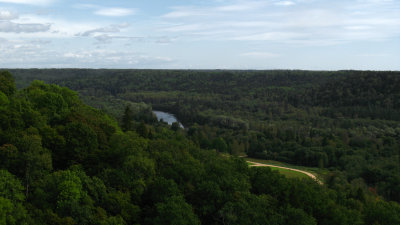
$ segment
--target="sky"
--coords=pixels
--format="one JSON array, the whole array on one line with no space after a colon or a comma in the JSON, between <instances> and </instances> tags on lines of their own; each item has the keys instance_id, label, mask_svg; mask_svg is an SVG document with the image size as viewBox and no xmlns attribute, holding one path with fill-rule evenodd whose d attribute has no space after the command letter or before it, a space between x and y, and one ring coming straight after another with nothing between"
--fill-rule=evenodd
<instances>
[{"instance_id":1,"label":"sky","mask_svg":"<svg viewBox=\"0 0 400 225\"><path fill-rule=\"evenodd\" d=\"M400 70L400 0L149 0L143 1L121 0L0 0L0 68L117 68L162 69L274 69L339 70L353 69L362 70Z\"/></svg>"}]
</instances>

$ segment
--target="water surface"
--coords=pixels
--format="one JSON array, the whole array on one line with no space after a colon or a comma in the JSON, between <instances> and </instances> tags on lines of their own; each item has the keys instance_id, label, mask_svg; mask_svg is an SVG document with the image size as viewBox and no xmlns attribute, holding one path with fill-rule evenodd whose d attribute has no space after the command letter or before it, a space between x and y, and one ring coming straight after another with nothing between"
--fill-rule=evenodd
<instances>
[{"instance_id":1,"label":"water surface","mask_svg":"<svg viewBox=\"0 0 400 225\"><path fill-rule=\"evenodd\" d=\"M174 115L166 112L160 111L153 111L153 112L156 116L159 121L162 119L163 121L168 123L170 125L175 122L178 122L180 126L180 127L184 128L184 127L177 119Z\"/></svg>"}]
</instances>

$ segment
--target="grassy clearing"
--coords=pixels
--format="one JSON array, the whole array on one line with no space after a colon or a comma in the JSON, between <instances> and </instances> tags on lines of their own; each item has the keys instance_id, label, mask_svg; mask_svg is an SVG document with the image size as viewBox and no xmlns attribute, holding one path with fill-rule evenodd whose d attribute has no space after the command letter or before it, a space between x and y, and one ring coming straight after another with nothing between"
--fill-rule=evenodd
<instances>
[{"instance_id":1,"label":"grassy clearing","mask_svg":"<svg viewBox=\"0 0 400 225\"><path fill-rule=\"evenodd\" d=\"M328 172L328 170L326 169L322 169L314 167L311 167L297 166L281 162L270 160L257 159L255 158L243 157L244 160L249 161L255 162L259 163L272 165L285 167L289 168L302 170L307 172L311 173L317 177L318 179L323 180L325 179L323 179ZM294 171L287 170L285 170L289 172L279 171L282 173L298 173L305 176L305 177L309 177L308 176L302 173ZM277 169L279 168L275 168L269 167L272 169ZM290 176L295 176L294 174L292 175L287 175ZM284 170L286 169L281 169Z\"/></svg>"},{"instance_id":2,"label":"grassy clearing","mask_svg":"<svg viewBox=\"0 0 400 225\"><path fill-rule=\"evenodd\" d=\"M246 160L246 163L250 166L255 164L251 162L247 162Z\"/></svg>"},{"instance_id":3,"label":"grassy clearing","mask_svg":"<svg viewBox=\"0 0 400 225\"><path fill-rule=\"evenodd\" d=\"M268 167L272 170L278 171L281 174L288 178L297 178L304 179L302 178L311 179L310 177L303 173L286 169L273 167Z\"/></svg>"}]
</instances>

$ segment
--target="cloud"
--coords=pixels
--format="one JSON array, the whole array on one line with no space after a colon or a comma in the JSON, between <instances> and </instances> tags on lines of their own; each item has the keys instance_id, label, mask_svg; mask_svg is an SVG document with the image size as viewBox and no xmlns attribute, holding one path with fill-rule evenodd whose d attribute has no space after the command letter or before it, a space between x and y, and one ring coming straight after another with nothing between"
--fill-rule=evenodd
<instances>
[{"instance_id":1,"label":"cloud","mask_svg":"<svg viewBox=\"0 0 400 225\"><path fill-rule=\"evenodd\" d=\"M127 49L120 50L116 49L81 49L59 48L57 49L49 48L47 40L24 41L22 40L4 40L0 39L0 68L85 68L163 68L167 67L175 61L171 58L160 55L153 55L134 51Z\"/></svg>"},{"instance_id":2,"label":"cloud","mask_svg":"<svg viewBox=\"0 0 400 225\"><path fill-rule=\"evenodd\" d=\"M216 11L229 12L235 12L244 11L255 10L269 5L269 2L267 1L247 1L246 3L240 2L234 4L230 4L218 7L215 8Z\"/></svg>"},{"instance_id":3,"label":"cloud","mask_svg":"<svg viewBox=\"0 0 400 225\"><path fill-rule=\"evenodd\" d=\"M126 8L101 8L103 9L99 9L94 12L97 15L113 17L122 17L131 15L135 13L135 11L134 9Z\"/></svg>"},{"instance_id":4,"label":"cloud","mask_svg":"<svg viewBox=\"0 0 400 225\"><path fill-rule=\"evenodd\" d=\"M163 18L180 19L186 17L190 18L197 17L211 16L211 15L215 16L216 12L216 10L214 9L212 10L208 8L192 7L171 7L172 11L162 16Z\"/></svg>"},{"instance_id":5,"label":"cloud","mask_svg":"<svg viewBox=\"0 0 400 225\"><path fill-rule=\"evenodd\" d=\"M1 11L0 9L0 32L5 33L30 33L45 32L50 30L51 24L49 23L43 23L35 21L30 20L29 15L28 17L24 16L20 17L17 13L9 11ZM24 21L25 23L20 23L19 21ZM30 21L32 23L26 23L26 22L26 21Z\"/></svg>"},{"instance_id":6,"label":"cloud","mask_svg":"<svg viewBox=\"0 0 400 225\"><path fill-rule=\"evenodd\" d=\"M89 30L79 33L75 34L75 36L86 37L92 37L99 42L103 44L110 43L114 39L124 40L137 41L143 41L146 39L153 39L148 37L148 38L140 36L118 35L111 35L116 33L120 33L123 28L126 28L130 26L128 23L123 23L121 24L115 24L108 26ZM163 38L157 38L157 43L158 41L166 43L167 42L166 37L161 37Z\"/></svg>"},{"instance_id":7,"label":"cloud","mask_svg":"<svg viewBox=\"0 0 400 225\"><path fill-rule=\"evenodd\" d=\"M11 20L16 19L18 18L18 14L8 11L0 11L0 21L3 20Z\"/></svg>"},{"instance_id":8,"label":"cloud","mask_svg":"<svg viewBox=\"0 0 400 225\"><path fill-rule=\"evenodd\" d=\"M295 2L291 1L278 1L280 2L276 2L275 5L284 6L291 6L297 4Z\"/></svg>"},{"instance_id":9,"label":"cloud","mask_svg":"<svg viewBox=\"0 0 400 225\"><path fill-rule=\"evenodd\" d=\"M28 24L21 24L8 21L0 21L0 32L11 33L27 33L44 32L49 30L51 25L49 24L34 24L36 23Z\"/></svg>"},{"instance_id":10,"label":"cloud","mask_svg":"<svg viewBox=\"0 0 400 225\"><path fill-rule=\"evenodd\" d=\"M358 25L353 25L351 26L345 26L344 29L349 30L368 30L373 28L372 26L366 25L362 25L356 26Z\"/></svg>"},{"instance_id":11,"label":"cloud","mask_svg":"<svg viewBox=\"0 0 400 225\"><path fill-rule=\"evenodd\" d=\"M104 44L105 43L111 43L112 40L115 39L129 40L134 41L141 41L145 39L144 37L140 37L124 36L114 36L107 34L100 34L102 35L98 35L94 36L95 39L100 42Z\"/></svg>"},{"instance_id":12,"label":"cloud","mask_svg":"<svg viewBox=\"0 0 400 225\"><path fill-rule=\"evenodd\" d=\"M366 53L362 54L359 54L355 56L366 57L386 57L390 56L390 54L384 53Z\"/></svg>"},{"instance_id":13,"label":"cloud","mask_svg":"<svg viewBox=\"0 0 400 225\"><path fill-rule=\"evenodd\" d=\"M89 9L94 11L92 12L96 15L111 17L123 17L131 15L134 15L137 11L137 9L133 8L128 8L110 7L106 7L99 5L92 4L80 3L81 4L77 4L73 5L73 7L81 10L85 10Z\"/></svg>"},{"instance_id":14,"label":"cloud","mask_svg":"<svg viewBox=\"0 0 400 225\"><path fill-rule=\"evenodd\" d=\"M271 41L288 40L299 39L303 39L308 37L308 35L300 32L292 32L286 31L288 32L268 32L250 35L246 35L242 36L234 37L233 40L252 41Z\"/></svg>"},{"instance_id":15,"label":"cloud","mask_svg":"<svg viewBox=\"0 0 400 225\"><path fill-rule=\"evenodd\" d=\"M0 0L0 2L8 3L19 4L37 5L39 5L43 6L48 5L54 2L54 0Z\"/></svg>"},{"instance_id":16,"label":"cloud","mask_svg":"<svg viewBox=\"0 0 400 225\"><path fill-rule=\"evenodd\" d=\"M66 52L59 56L62 60L59 61L63 62L67 62L73 65L83 65L83 67L87 67L87 65L91 65L91 67L104 68L121 68L144 67L153 66L167 65L174 61L172 58L160 56L153 56L146 54L137 52L129 51L107 50L101 50L82 51L78 51Z\"/></svg>"},{"instance_id":17,"label":"cloud","mask_svg":"<svg viewBox=\"0 0 400 225\"><path fill-rule=\"evenodd\" d=\"M155 43L162 44L167 44L171 43L177 39L178 38L173 38L166 36L162 36L158 37L153 37L153 38L155 42Z\"/></svg>"},{"instance_id":18,"label":"cloud","mask_svg":"<svg viewBox=\"0 0 400 225\"><path fill-rule=\"evenodd\" d=\"M42 45L46 45L52 43L52 41L50 40L46 40L37 39L29 41L29 43L41 46Z\"/></svg>"},{"instance_id":19,"label":"cloud","mask_svg":"<svg viewBox=\"0 0 400 225\"><path fill-rule=\"evenodd\" d=\"M116 24L105 27L98 28L94 29L88 30L84 32L76 34L76 36L84 36L82 37L92 36L97 34L112 33L116 33L120 32L122 28L130 27L128 23L124 23L122 24Z\"/></svg>"},{"instance_id":20,"label":"cloud","mask_svg":"<svg viewBox=\"0 0 400 225\"><path fill-rule=\"evenodd\" d=\"M136 42L150 42L160 44L169 44L173 42L177 38L173 38L166 36L149 36L145 37L141 36L121 36L105 34L102 34L94 36L95 39L102 44L109 44L114 40L126 40L131 42L135 41Z\"/></svg>"},{"instance_id":21,"label":"cloud","mask_svg":"<svg viewBox=\"0 0 400 225\"><path fill-rule=\"evenodd\" d=\"M278 54L267 52L247 52L245 53L240 54L243 56L249 57L264 58L276 58L281 56Z\"/></svg>"},{"instance_id":22,"label":"cloud","mask_svg":"<svg viewBox=\"0 0 400 225\"><path fill-rule=\"evenodd\" d=\"M93 4L81 3L77 3L79 4L74 4L73 7L77 9L97 9L101 8L100 6Z\"/></svg>"},{"instance_id":23,"label":"cloud","mask_svg":"<svg viewBox=\"0 0 400 225\"><path fill-rule=\"evenodd\" d=\"M246 1L238 0L222 1L215 5L207 6L185 6L173 7L161 17L165 25L160 30L184 37L200 40L233 40L246 42L259 41L266 41L297 45L301 44L308 45L334 45L357 41L381 41L395 38L400 36L400 11L396 1L361 0L343 1L326 1L322 2L310 0L266 1L250 0Z\"/></svg>"}]
</instances>

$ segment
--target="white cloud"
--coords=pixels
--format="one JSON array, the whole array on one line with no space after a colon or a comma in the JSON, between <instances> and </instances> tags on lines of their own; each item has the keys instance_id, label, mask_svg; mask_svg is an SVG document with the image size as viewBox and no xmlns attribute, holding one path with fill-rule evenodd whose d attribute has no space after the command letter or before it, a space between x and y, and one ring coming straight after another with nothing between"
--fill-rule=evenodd
<instances>
[{"instance_id":1,"label":"white cloud","mask_svg":"<svg viewBox=\"0 0 400 225\"><path fill-rule=\"evenodd\" d=\"M386 57L390 56L390 54L384 53L366 53L362 54L359 54L355 56L368 57Z\"/></svg>"},{"instance_id":2,"label":"white cloud","mask_svg":"<svg viewBox=\"0 0 400 225\"><path fill-rule=\"evenodd\" d=\"M233 5L231 1L213 6L184 6L169 8L172 10L162 16L164 25L160 30L177 34L182 37L201 39L216 40L259 41L270 41L296 45L301 44L314 45L334 45L347 42L358 41L378 41L395 38L400 35L400 7L393 1L362 0L352 1L327 1L323 3L311 0L275 1L248 1L236 0ZM290 6L283 9L282 6Z\"/></svg>"},{"instance_id":3,"label":"white cloud","mask_svg":"<svg viewBox=\"0 0 400 225\"><path fill-rule=\"evenodd\" d=\"M358 25L355 25L351 26L345 26L344 29L349 30L368 30L373 28L372 26L362 25L356 26Z\"/></svg>"},{"instance_id":4,"label":"white cloud","mask_svg":"<svg viewBox=\"0 0 400 225\"><path fill-rule=\"evenodd\" d=\"M172 12L170 12L162 16L162 17L167 18L177 19L185 17L191 17L206 16L210 16L211 11L206 11L207 9L204 10L200 8L186 7L173 7L172 10L173 8Z\"/></svg>"},{"instance_id":5,"label":"white cloud","mask_svg":"<svg viewBox=\"0 0 400 225\"><path fill-rule=\"evenodd\" d=\"M172 58L160 56L150 56L150 55L137 52L129 51L107 50L99 50L66 52L58 57L65 59L61 61L66 61L71 64L76 65L84 65L85 68L88 65L99 68L122 68L130 68L140 66L149 66L166 65L174 61Z\"/></svg>"},{"instance_id":6,"label":"white cloud","mask_svg":"<svg viewBox=\"0 0 400 225\"><path fill-rule=\"evenodd\" d=\"M299 33L291 32L266 32L264 33L256 34L252 35L248 35L235 37L233 38L234 40L251 41L280 41L284 40L301 39L307 38L309 35L304 33L298 32Z\"/></svg>"},{"instance_id":7,"label":"white cloud","mask_svg":"<svg viewBox=\"0 0 400 225\"><path fill-rule=\"evenodd\" d=\"M11 20L16 19L18 18L18 14L8 11L0 11L0 21L3 20Z\"/></svg>"},{"instance_id":8,"label":"white cloud","mask_svg":"<svg viewBox=\"0 0 400 225\"><path fill-rule=\"evenodd\" d=\"M39 5L43 6L48 5L54 2L54 0L0 0L0 2L8 3L19 4L37 5Z\"/></svg>"},{"instance_id":9,"label":"white cloud","mask_svg":"<svg viewBox=\"0 0 400 225\"><path fill-rule=\"evenodd\" d=\"M103 43L103 44L110 43L114 39L126 40L135 41L142 41L146 38L145 37L141 37L125 36L118 36L106 34L95 35L94 37L97 41Z\"/></svg>"},{"instance_id":10,"label":"white cloud","mask_svg":"<svg viewBox=\"0 0 400 225\"><path fill-rule=\"evenodd\" d=\"M96 29L103 26L102 22L96 21L86 21L84 20L80 21L76 21L69 19L60 17L56 17L50 14L46 15L30 14L21 14L18 19L12 21L12 22L22 24L27 24L25 23L34 24L50 25L50 29L46 32L43 32L31 34L26 33L22 36L9 34L8 33L7 38L11 39L12 38L17 39L22 37L25 38L70 38L75 37L77 33L82 33L87 31Z\"/></svg>"},{"instance_id":11,"label":"white cloud","mask_svg":"<svg viewBox=\"0 0 400 225\"><path fill-rule=\"evenodd\" d=\"M80 68L150 68L148 67L155 68L156 67L161 68L166 67L175 61L171 58L160 55L152 55L127 49L122 50L114 49L92 49L85 47L71 49L67 47L55 49L48 46L50 44L47 40L39 39L31 41L17 40L8 40L0 38L0 68L63 68L67 67Z\"/></svg>"},{"instance_id":12,"label":"white cloud","mask_svg":"<svg viewBox=\"0 0 400 225\"><path fill-rule=\"evenodd\" d=\"M96 9L101 8L100 6L92 4L80 3L78 4L74 4L73 7L77 9Z\"/></svg>"},{"instance_id":13,"label":"white cloud","mask_svg":"<svg viewBox=\"0 0 400 225\"><path fill-rule=\"evenodd\" d=\"M50 40L43 40L39 39L35 39L30 41L29 42L29 43L34 44L40 46L50 44L53 42Z\"/></svg>"},{"instance_id":14,"label":"white cloud","mask_svg":"<svg viewBox=\"0 0 400 225\"><path fill-rule=\"evenodd\" d=\"M128 23L124 23L122 24L116 24L105 27L98 28L94 29L88 30L84 32L76 34L76 36L83 36L85 37L94 35L98 34L111 33L116 33L120 32L122 28L130 27Z\"/></svg>"},{"instance_id":15,"label":"white cloud","mask_svg":"<svg viewBox=\"0 0 400 225\"><path fill-rule=\"evenodd\" d=\"M106 16L115 17L120 17L127 16L131 15L135 13L135 11L134 9L126 8L103 8L96 11L95 12L96 15Z\"/></svg>"},{"instance_id":16,"label":"white cloud","mask_svg":"<svg viewBox=\"0 0 400 225\"><path fill-rule=\"evenodd\" d=\"M243 56L249 57L264 58L276 58L281 56L278 54L267 52L247 52L245 53L240 54Z\"/></svg>"},{"instance_id":17,"label":"white cloud","mask_svg":"<svg viewBox=\"0 0 400 225\"><path fill-rule=\"evenodd\" d=\"M216 8L217 11L228 12L235 12L244 11L255 10L269 5L269 2L267 1L247 1L245 2L240 2L233 4L221 6Z\"/></svg>"},{"instance_id":18,"label":"white cloud","mask_svg":"<svg viewBox=\"0 0 400 225\"><path fill-rule=\"evenodd\" d=\"M127 23L123 23L121 24L114 24L109 26L92 29L88 30L75 34L75 36L86 37L92 37L99 42L103 44L107 44L111 43L111 41L115 39L122 40L146 42L150 42L162 44L167 44L177 39L176 38L172 38L168 36L137 36L129 35L129 32L125 32L125 34L117 35L114 34L119 33L125 28L131 26Z\"/></svg>"},{"instance_id":19,"label":"white cloud","mask_svg":"<svg viewBox=\"0 0 400 225\"><path fill-rule=\"evenodd\" d=\"M13 33L27 33L44 32L49 30L50 28L50 24L33 24L35 23L29 24L21 24L8 21L0 21L0 32Z\"/></svg>"},{"instance_id":20,"label":"white cloud","mask_svg":"<svg viewBox=\"0 0 400 225\"><path fill-rule=\"evenodd\" d=\"M110 17L123 17L136 14L138 10L134 8L130 8L110 7L106 7L99 5L91 4L79 3L81 4L77 4L73 5L74 8L82 10L88 10L86 9L92 10L95 15L105 16Z\"/></svg>"},{"instance_id":21,"label":"white cloud","mask_svg":"<svg viewBox=\"0 0 400 225\"><path fill-rule=\"evenodd\" d=\"M280 2L276 2L275 5L284 6L290 6L295 5L295 2L291 1L278 1Z\"/></svg>"}]
</instances>

